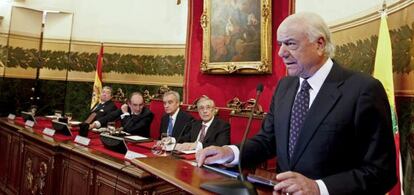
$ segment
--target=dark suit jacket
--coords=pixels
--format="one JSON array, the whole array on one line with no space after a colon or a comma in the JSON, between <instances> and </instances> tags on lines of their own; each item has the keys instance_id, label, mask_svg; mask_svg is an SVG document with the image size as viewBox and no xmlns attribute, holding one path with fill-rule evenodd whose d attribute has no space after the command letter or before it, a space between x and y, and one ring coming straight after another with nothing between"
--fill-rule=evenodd
<instances>
[{"instance_id":1,"label":"dark suit jacket","mask_svg":"<svg viewBox=\"0 0 414 195\"><path fill-rule=\"evenodd\" d=\"M149 137L150 133L150 126L153 119L154 115L148 108L144 107L142 111L139 115L133 115L130 112L130 116L126 116L122 119L119 118L122 114L122 110L120 109L114 111L108 115L98 120L101 124L101 127L105 125L109 122L117 120L121 120L122 127L123 127L125 131L134 135L138 135L146 137Z\"/></svg>"},{"instance_id":2,"label":"dark suit jacket","mask_svg":"<svg viewBox=\"0 0 414 195\"><path fill-rule=\"evenodd\" d=\"M299 136L292 158L288 157L289 124L291 110L299 84L299 77L286 77L279 82L271 102L270 111L266 117L261 130L256 136L246 142L245 149L242 157L244 165L253 165L272 157L277 156L277 172L293 171L298 172L312 179L322 179L330 194L385 194L396 182L395 146L392 133L390 108L384 88L379 81L369 76L348 71L335 63L316 97L308 112Z\"/></svg>"},{"instance_id":3,"label":"dark suit jacket","mask_svg":"<svg viewBox=\"0 0 414 195\"><path fill-rule=\"evenodd\" d=\"M94 119L92 121L98 120L103 117L116 110L117 110L117 108L114 102L110 100L101 105L97 104L96 104L92 110L91 108L90 114L95 113L96 113L96 115Z\"/></svg>"},{"instance_id":4,"label":"dark suit jacket","mask_svg":"<svg viewBox=\"0 0 414 195\"><path fill-rule=\"evenodd\" d=\"M212 145L217 146L229 145L230 143L230 124L222 120L217 117L216 116L208 129L203 142L202 143L204 148ZM179 141L186 142L195 142L197 139L199 133L202 126L202 121L200 120L195 122L194 122L191 129L189 133L185 133L185 136Z\"/></svg>"},{"instance_id":5,"label":"dark suit jacket","mask_svg":"<svg viewBox=\"0 0 414 195\"><path fill-rule=\"evenodd\" d=\"M180 109L177 115L175 123L173 127L172 136L177 139L178 139L182 131L183 131L187 131L183 129L185 125L187 130L188 131L191 127L190 121L194 120L192 116L184 111L183 111ZM161 119L160 131L160 135L167 132L169 120L169 115L165 113Z\"/></svg>"}]
</instances>

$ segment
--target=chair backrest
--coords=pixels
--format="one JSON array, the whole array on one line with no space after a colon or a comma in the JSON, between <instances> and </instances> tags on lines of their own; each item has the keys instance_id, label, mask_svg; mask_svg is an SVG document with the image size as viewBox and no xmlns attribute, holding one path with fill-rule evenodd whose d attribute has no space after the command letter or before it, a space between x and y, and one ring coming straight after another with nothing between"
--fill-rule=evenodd
<instances>
[{"instance_id":1,"label":"chair backrest","mask_svg":"<svg viewBox=\"0 0 414 195\"><path fill-rule=\"evenodd\" d=\"M190 105L188 104L182 104L181 106L180 104L180 109L181 109L189 114L196 120L201 120L200 116L199 115L197 110L188 109Z\"/></svg>"},{"instance_id":2,"label":"chair backrest","mask_svg":"<svg viewBox=\"0 0 414 195\"><path fill-rule=\"evenodd\" d=\"M230 119L231 115L230 115L232 110L228 108L218 108L218 111L217 116L221 119L227 122L230 122Z\"/></svg>"},{"instance_id":3,"label":"chair backrest","mask_svg":"<svg viewBox=\"0 0 414 195\"><path fill-rule=\"evenodd\" d=\"M121 109L121 108L123 104L123 103L117 100L113 100L114 103L117 109ZM119 119L115 121L115 127L118 128L122 126L121 122Z\"/></svg>"},{"instance_id":4,"label":"chair backrest","mask_svg":"<svg viewBox=\"0 0 414 195\"><path fill-rule=\"evenodd\" d=\"M153 112L154 116L154 118L151 124L150 131L150 137L153 139L158 139L160 136L160 129L161 119L165 112L164 113L163 101L159 99L152 99L149 105L149 109Z\"/></svg>"},{"instance_id":5,"label":"chair backrest","mask_svg":"<svg viewBox=\"0 0 414 195\"><path fill-rule=\"evenodd\" d=\"M229 121L231 127L230 134L230 143L233 144L239 144L242 140L247 124L248 120L248 116L236 115L231 115ZM258 118L254 117L252 121L250 131L248 135L247 136L248 138L252 137L259 132L262 122L262 118Z\"/></svg>"},{"instance_id":6,"label":"chair backrest","mask_svg":"<svg viewBox=\"0 0 414 195\"><path fill-rule=\"evenodd\" d=\"M114 103L118 110L119 109L120 109L123 103L119 101L116 101L115 99Z\"/></svg>"}]
</instances>

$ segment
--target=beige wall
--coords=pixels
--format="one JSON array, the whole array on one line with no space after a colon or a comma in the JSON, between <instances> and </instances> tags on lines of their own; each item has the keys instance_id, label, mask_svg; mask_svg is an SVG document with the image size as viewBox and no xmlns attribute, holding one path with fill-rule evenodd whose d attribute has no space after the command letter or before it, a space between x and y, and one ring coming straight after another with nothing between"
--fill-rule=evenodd
<instances>
[{"instance_id":1,"label":"beige wall","mask_svg":"<svg viewBox=\"0 0 414 195\"><path fill-rule=\"evenodd\" d=\"M305 11L310 11L315 12L321 15L325 20L329 24L335 24L342 21L352 19L359 16L366 15L366 13L370 13L374 10L379 10L382 6L383 0L295 0L295 8L296 12ZM397 0L386 0L386 4L390 5L399 1Z\"/></svg>"},{"instance_id":2,"label":"beige wall","mask_svg":"<svg viewBox=\"0 0 414 195\"><path fill-rule=\"evenodd\" d=\"M126 43L175 44L184 44L186 37L187 13L187 0L182 0L180 5L176 5L176 0L125 0L121 1L103 0L30 0L22 1L0 0L0 16L5 16L0 26L0 32L7 33L9 29L11 10L11 6L19 6L41 11L44 10L55 10L64 12L68 15L73 12L73 26L72 39L79 41ZM54 23L46 25L57 27L49 33L50 38L62 38L67 37L67 30L60 32L56 30L70 26L71 18L63 16L59 17L55 16L47 19Z\"/></svg>"}]
</instances>

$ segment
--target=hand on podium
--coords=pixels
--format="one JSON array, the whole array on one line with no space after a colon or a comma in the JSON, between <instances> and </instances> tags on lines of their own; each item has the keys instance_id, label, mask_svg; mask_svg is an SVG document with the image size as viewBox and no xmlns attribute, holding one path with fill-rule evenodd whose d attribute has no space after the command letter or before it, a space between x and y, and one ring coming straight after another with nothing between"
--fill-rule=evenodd
<instances>
[{"instance_id":1,"label":"hand on podium","mask_svg":"<svg viewBox=\"0 0 414 195\"><path fill-rule=\"evenodd\" d=\"M231 148L227 146L220 147L216 146L211 146L204 149L197 151L196 156L197 165L200 167L204 164L224 164L232 162L234 160L235 156Z\"/></svg>"},{"instance_id":2,"label":"hand on podium","mask_svg":"<svg viewBox=\"0 0 414 195\"><path fill-rule=\"evenodd\" d=\"M315 180L310 179L299 173L295 172L287 171L289 172L284 172L277 175L276 178L278 182L279 183L274 186L274 191L278 194L286 194L284 193L293 194L297 194L295 193L304 194L320 194L319 188Z\"/></svg>"}]
</instances>

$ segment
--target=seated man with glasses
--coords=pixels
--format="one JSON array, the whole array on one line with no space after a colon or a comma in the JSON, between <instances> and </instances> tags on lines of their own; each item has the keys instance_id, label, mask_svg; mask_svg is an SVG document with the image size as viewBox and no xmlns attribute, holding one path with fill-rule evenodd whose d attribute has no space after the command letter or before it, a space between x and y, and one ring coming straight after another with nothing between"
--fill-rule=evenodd
<instances>
[{"instance_id":1,"label":"seated man with glasses","mask_svg":"<svg viewBox=\"0 0 414 195\"><path fill-rule=\"evenodd\" d=\"M217 146L230 145L230 124L214 116L216 112L215 104L213 100L212 100L207 97L203 97L198 100L197 105L197 109L201 120L193 123L191 130L182 137L179 141L185 143L177 144L175 149L181 151L191 150L204 148L212 145Z\"/></svg>"},{"instance_id":2,"label":"seated man with glasses","mask_svg":"<svg viewBox=\"0 0 414 195\"><path fill-rule=\"evenodd\" d=\"M94 105L90 111L89 115L85 122L86 123L90 124L91 123L95 120L97 120L104 117L117 109L117 108L115 104L112 100L112 88L108 86L104 86L102 89L100 96L100 101Z\"/></svg>"},{"instance_id":3,"label":"seated man with glasses","mask_svg":"<svg viewBox=\"0 0 414 195\"><path fill-rule=\"evenodd\" d=\"M90 128L98 128L105 125L109 122L114 121L120 119L124 131L134 135L138 135L146 137L149 137L150 127L151 123L153 119L154 115L149 109L145 107L144 100L142 94L138 92L133 92L128 103L129 104L123 104L120 109L114 111L108 115L96 121L91 124Z\"/></svg>"}]
</instances>

